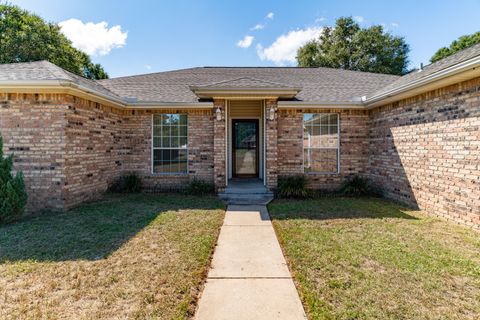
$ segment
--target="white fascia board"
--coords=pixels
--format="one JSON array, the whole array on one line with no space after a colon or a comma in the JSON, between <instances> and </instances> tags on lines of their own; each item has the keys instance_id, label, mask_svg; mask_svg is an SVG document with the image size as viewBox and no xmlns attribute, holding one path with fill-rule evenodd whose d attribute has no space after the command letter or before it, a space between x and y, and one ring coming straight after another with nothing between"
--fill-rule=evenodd
<instances>
[{"instance_id":1,"label":"white fascia board","mask_svg":"<svg viewBox=\"0 0 480 320\"><path fill-rule=\"evenodd\" d=\"M214 107L213 102L197 102L199 103L191 102L157 102L151 101L153 102L146 102L130 103L126 105L126 109L156 109L161 108L166 109L171 108L194 109L209 109Z\"/></svg>"},{"instance_id":2,"label":"white fascia board","mask_svg":"<svg viewBox=\"0 0 480 320\"><path fill-rule=\"evenodd\" d=\"M329 102L323 101L278 101L278 108L283 109L281 108L296 109L308 108L317 109L330 109L334 108L341 109L366 109L362 102L354 102L350 101L346 102L337 101L339 102L331 101L327 101Z\"/></svg>"},{"instance_id":3,"label":"white fascia board","mask_svg":"<svg viewBox=\"0 0 480 320\"><path fill-rule=\"evenodd\" d=\"M198 97L203 98L219 97L220 96L224 97L233 96L253 96L253 95L269 97L271 96L278 97L293 97L297 95L301 90L301 88L269 88L244 87L240 88L236 88L206 89L191 89Z\"/></svg>"},{"instance_id":4,"label":"white fascia board","mask_svg":"<svg viewBox=\"0 0 480 320\"><path fill-rule=\"evenodd\" d=\"M92 95L102 99L110 102L117 106L124 107L126 103L122 100L87 87L80 85L68 80L36 80L32 81L20 80L13 80L11 81L0 81L0 90L18 90L22 89L31 90L35 89L42 90L57 90L63 93L73 93L70 91L79 91L84 93L88 95Z\"/></svg>"},{"instance_id":5,"label":"white fascia board","mask_svg":"<svg viewBox=\"0 0 480 320\"><path fill-rule=\"evenodd\" d=\"M407 93L408 91L416 89L426 85L460 73L469 71L479 67L480 65L480 55L473 58L438 71L431 74L422 78L416 80L403 85L397 88L394 88L384 93L370 97L364 100L365 105L369 106L374 104L380 102L385 99L390 98L403 93Z\"/></svg>"}]
</instances>

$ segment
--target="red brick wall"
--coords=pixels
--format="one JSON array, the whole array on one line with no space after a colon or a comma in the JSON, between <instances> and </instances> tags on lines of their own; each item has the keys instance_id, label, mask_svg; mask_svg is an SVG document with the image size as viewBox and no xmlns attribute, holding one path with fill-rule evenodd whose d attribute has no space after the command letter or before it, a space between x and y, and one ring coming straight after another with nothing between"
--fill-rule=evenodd
<instances>
[{"instance_id":1,"label":"red brick wall","mask_svg":"<svg viewBox=\"0 0 480 320\"><path fill-rule=\"evenodd\" d=\"M279 159L279 138L280 134L278 130L279 130L279 119L276 100L267 100L265 106L265 114L267 118L266 120L265 137L266 144L265 148L266 174L266 186L274 190L277 186L279 172L280 168ZM269 114L272 107L275 111L275 115L274 119L269 119Z\"/></svg>"},{"instance_id":2,"label":"red brick wall","mask_svg":"<svg viewBox=\"0 0 480 320\"><path fill-rule=\"evenodd\" d=\"M123 111L104 106L97 103L71 96L66 96L66 101L69 105L65 117L66 122L65 131L65 180L64 193L66 209L102 194L108 187L122 172L124 168L124 156L126 148L121 129L123 125Z\"/></svg>"},{"instance_id":3,"label":"red brick wall","mask_svg":"<svg viewBox=\"0 0 480 320\"><path fill-rule=\"evenodd\" d=\"M214 124L213 126L214 117L211 110L198 111L200 110L188 112L188 126L189 172L191 177L196 176L197 178L205 180L214 183Z\"/></svg>"},{"instance_id":4,"label":"red brick wall","mask_svg":"<svg viewBox=\"0 0 480 320\"><path fill-rule=\"evenodd\" d=\"M214 114L217 108L221 111L221 120L213 119L213 137L214 169L214 181L215 187L218 192L222 192L225 188L226 184L226 142L225 144L226 125L225 100L221 99L214 101Z\"/></svg>"},{"instance_id":5,"label":"red brick wall","mask_svg":"<svg viewBox=\"0 0 480 320\"><path fill-rule=\"evenodd\" d=\"M6 94L0 93L0 133L3 137L4 143L4 155L14 153L14 169L23 171L29 196L27 211L34 211L45 208L62 210L64 206L63 186L65 182L64 161L66 141L64 131L66 122L65 115L67 108L63 95L51 94Z\"/></svg>"},{"instance_id":6,"label":"red brick wall","mask_svg":"<svg viewBox=\"0 0 480 320\"><path fill-rule=\"evenodd\" d=\"M313 188L330 190L339 188L346 177L353 175L366 175L367 171L368 155L368 115L367 111L332 109L295 109L290 110L280 110L278 116L278 172L279 176L303 174L303 113L340 113L340 173L308 173L309 187Z\"/></svg>"},{"instance_id":7,"label":"red brick wall","mask_svg":"<svg viewBox=\"0 0 480 320\"><path fill-rule=\"evenodd\" d=\"M281 109L278 113L278 138L277 142L278 150L278 162L279 170L278 174L281 176L303 174L303 112L296 110L287 110Z\"/></svg>"},{"instance_id":8,"label":"red brick wall","mask_svg":"<svg viewBox=\"0 0 480 320\"><path fill-rule=\"evenodd\" d=\"M369 168L370 176L384 191L386 196L412 206L416 206L433 214L445 217L469 225L480 227L480 78L433 91L375 109L370 113L370 153Z\"/></svg>"},{"instance_id":9,"label":"red brick wall","mask_svg":"<svg viewBox=\"0 0 480 320\"><path fill-rule=\"evenodd\" d=\"M219 191L224 187L225 173L225 122L216 120L213 110L191 110L121 111L67 95L49 94L0 94L0 132L4 138L4 153L15 152L15 169L23 171L29 194L29 210L48 208L58 209L67 208L100 194L118 175L134 171L141 175L148 189L169 189L182 187L195 176L215 183ZM275 188L277 176L303 173L303 113L317 113L328 112L340 114L340 174L307 174L311 188L336 189L350 175L368 176L384 191L387 197L466 224L480 226L480 78L478 78L368 111L331 109L278 110L275 120L266 120L267 183ZM151 175L151 137L152 113L188 113L189 174L184 175ZM224 100L219 100L214 103L224 111ZM267 112L270 105L276 107L276 101L267 101Z\"/></svg>"},{"instance_id":10,"label":"red brick wall","mask_svg":"<svg viewBox=\"0 0 480 320\"><path fill-rule=\"evenodd\" d=\"M170 190L183 188L194 177L213 183L214 159L213 116L211 110L198 110L192 109L188 110L168 109L149 111L142 110L128 111L124 119L124 123L122 127L122 135L127 145L124 159L124 172L137 172L142 178L145 188L152 191ZM187 114L188 128L188 174L152 174L151 161L152 115L156 113L180 113Z\"/></svg>"},{"instance_id":11,"label":"red brick wall","mask_svg":"<svg viewBox=\"0 0 480 320\"><path fill-rule=\"evenodd\" d=\"M136 172L142 177L146 190L166 190L183 188L194 176L213 183L214 159L214 136L213 115L211 110L161 110L149 111L141 110L129 111L116 109L70 95L0 94L0 132L4 138L4 154L15 153L15 170L23 170L29 195L28 210L33 211L44 209L66 209L101 195L115 179L125 173ZM188 113L188 123L189 173L182 175L164 175L151 173L151 145L152 117L153 113Z\"/></svg>"}]
</instances>

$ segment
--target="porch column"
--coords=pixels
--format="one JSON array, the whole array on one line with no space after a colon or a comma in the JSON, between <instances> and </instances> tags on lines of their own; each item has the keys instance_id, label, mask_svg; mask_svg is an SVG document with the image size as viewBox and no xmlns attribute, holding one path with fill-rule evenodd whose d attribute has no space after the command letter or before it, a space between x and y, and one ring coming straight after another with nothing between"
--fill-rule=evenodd
<instances>
[{"instance_id":1,"label":"porch column","mask_svg":"<svg viewBox=\"0 0 480 320\"><path fill-rule=\"evenodd\" d=\"M269 99L271 100L266 100L264 114L266 118L265 136L266 146L265 145L266 151L266 171L265 169L266 183L267 187L274 190L277 186L278 174L278 166L277 162L278 158L277 153L278 123L278 119L277 110L278 112L277 100ZM271 110L273 107L274 115L272 120L271 118Z\"/></svg>"},{"instance_id":2,"label":"porch column","mask_svg":"<svg viewBox=\"0 0 480 320\"><path fill-rule=\"evenodd\" d=\"M225 111L226 101L222 99L215 99L214 102L213 116L214 128L214 180L215 188L217 192L221 192L225 190L226 184L226 140L226 116ZM221 120L217 120L217 109L220 109L221 115Z\"/></svg>"}]
</instances>

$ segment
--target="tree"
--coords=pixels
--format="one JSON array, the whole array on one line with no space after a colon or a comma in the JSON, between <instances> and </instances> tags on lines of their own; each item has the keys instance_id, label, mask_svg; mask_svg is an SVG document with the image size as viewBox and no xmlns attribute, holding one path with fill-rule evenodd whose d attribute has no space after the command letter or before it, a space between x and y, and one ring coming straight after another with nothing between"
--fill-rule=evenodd
<instances>
[{"instance_id":1,"label":"tree","mask_svg":"<svg viewBox=\"0 0 480 320\"><path fill-rule=\"evenodd\" d=\"M480 31L470 35L465 35L460 37L449 45L449 47L442 47L431 57L430 62L435 62L446 57L451 55L459 51L467 48L476 44L480 43Z\"/></svg>"},{"instance_id":2,"label":"tree","mask_svg":"<svg viewBox=\"0 0 480 320\"><path fill-rule=\"evenodd\" d=\"M42 18L16 6L5 4L0 4L0 63L31 62L29 61L47 60L71 72L84 77L92 79L104 79L109 76L99 64L93 64L89 56L85 53L73 47L71 41L60 31L60 27L56 24L45 22Z\"/></svg>"},{"instance_id":3,"label":"tree","mask_svg":"<svg viewBox=\"0 0 480 320\"><path fill-rule=\"evenodd\" d=\"M401 75L407 73L409 47L406 43L403 37L394 36L384 31L383 27L378 25L367 28L362 28L350 17L342 17L336 20L335 27L325 27L318 39L314 39L297 50L297 58L298 66L303 67L327 67L369 72Z\"/></svg>"},{"instance_id":4,"label":"tree","mask_svg":"<svg viewBox=\"0 0 480 320\"><path fill-rule=\"evenodd\" d=\"M108 79L108 75L100 64L93 64L92 62L88 61L86 64L84 71L86 77L92 79L98 80L99 79Z\"/></svg>"},{"instance_id":5,"label":"tree","mask_svg":"<svg viewBox=\"0 0 480 320\"><path fill-rule=\"evenodd\" d=\"M11 172L13 167L13 155L4 158L3 151L3 140L0 135L0 224L9 222L21 216L27 201L27 195L25 188L22 172L18 171L14 177Z\"/></svg>"}]
</instances>

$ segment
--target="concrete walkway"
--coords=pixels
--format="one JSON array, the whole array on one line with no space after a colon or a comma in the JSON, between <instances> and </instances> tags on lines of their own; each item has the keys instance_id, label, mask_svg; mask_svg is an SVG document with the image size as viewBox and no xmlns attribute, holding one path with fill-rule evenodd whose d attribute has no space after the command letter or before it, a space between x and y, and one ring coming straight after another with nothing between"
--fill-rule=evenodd
<instances>
[{"instance_id":1,"label":"concrete walkway","mask_svg":"<svg viewBox=\"0 0 480 320\"><path fill-rule=\"evenodd\" d=\"M199 304L195 318L199 320L234 319L287 319L291 320L300 319L307 319L274 231L265 206L229 205L220 234L205 287L200 299Z\"/></svg>"}]
</instances>

